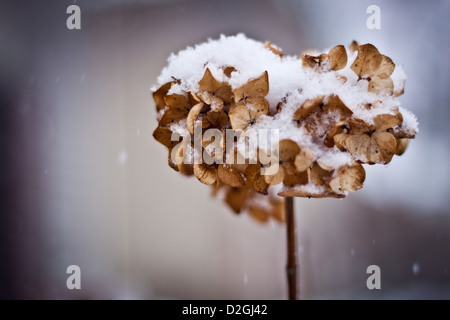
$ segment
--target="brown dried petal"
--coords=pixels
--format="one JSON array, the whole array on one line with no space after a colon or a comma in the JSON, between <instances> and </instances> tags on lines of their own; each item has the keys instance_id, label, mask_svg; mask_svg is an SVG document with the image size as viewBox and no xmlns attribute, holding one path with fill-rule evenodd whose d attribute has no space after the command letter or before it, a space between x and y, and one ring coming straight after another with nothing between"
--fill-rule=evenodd
<instances>
[{"instance_id":1,"label":"brown dried petal","mask_svg":"<svg viewBox=\"0 0 450 320\"><path fill-rule=\"evenodd\" d=\"M219 165L218 170L218 176L220 180L224 183L233 187L243 187L245 184L245 180L241 174L236 170L234 170L231 168L227 166L221 165Z\"/></svg>"},{"instance_id":2,"label":"brown dried petal","mask_svg":"<svg viewBox=\"0 0 450 320\"><path fill-rule=\"evenodd\" d=\"M250 206L248 209L251 216L251 217L260 222L264 223L268 221L270 216L270 213L266 210L258 206Z\"/></svg>"},{"instance_id":3,"label":"brown dried petal","mask_svg":"<svg viewBox=\"0 0 450 320\"><path fill-rule=\"evenodd\" d=\"M211 93L206 91L201 91L197 93L197 95L202 101L211 106L212 109L217 110L222 110L224 105L224 104L223 100Z\"/></svg>"},{"instance_id":4,"label":"brown dried petal","mask_svg":"<svg viewBox=\"0 0 450 320\"><path fill-rule=\"evenodd\" d=\"M249 160L244 158L246 157L242 154L242 153L238 151L236 147L234 149L233 160L233 164L229 164L229 165L232 169L236 170L241 173L245 173L248 167L249 165L250 167ZM225 132L223 132L224 150L225 152L226 150L226 136Z\"/></svg>"},{"instance_id":5,"label":"brown dried petal","mask_svg":"<svg viewBox=\"0 0 450 320\"><path fill-rule=\"evenodd\" d=\"M199 180L201 182L208 185L211 185L217 182L217 175L216 170L214 167L204 164L194 164L193 166L193 170L194 174Z\"/></svg>"},{"instance_id":6,"label":"brown dried petal","mask_svg":"<svg viewBox=\"0 0 450 320\"><path fill-rule=\"evenodd\" d=\"M294 114L294 120L296 121L300 121L306 119L316 108L321 106L322 104L323 106L323 100L326 96L320 96L316 98L308 100L298 109L296 111Z\"/></svg>"},{"instance_id":7,"label":"brown dried petal","mask_svg":"<svg viewBox=\"0 0 450 320\"><path fill-rule=\"evenodd\" d=\"M253 184L258 177L260 176L260 172L261 166L258 162L257 164L248 164L244 172L244 176L245 176L247 181L249 184Z\"/></svg>"},{"instance_id":8,"label":"brown dried petal","mask_svg":"<svg viewBox=\"0 0 450 320\"><path fill-rule=\"evenodd\" d=\"M197 119L204 105L204 103L199 103L197 104L191 108L187 117L187 128L191 135L194 134L194 130L195 122Z\"/></svg>"},{"instance_id":9,"label":"brown dried petal","mask_svg":"<svg viewBox=\"0 0 450 320\"><path fill-rule=\"evenodd\" d=\"M302 62L302 67L305 68L314 68L318 66L319 66L320 60L318 56L314 56L306 54L302 54L301 56Z\"/></svg>"},{"instance_id":10,"label":"brown dried petal","mask_svg":"<svg viewBox=\"0 0 450 320\"><path fill-rule=\"evenodd\" d=\"M365 171L361 164L356 163L351 166L346 166L339 168L339 169L335 177L331 180L329 184L331 188L335 193L339 193L354 192L362 188L365 177Z\"/></svg>"},{"instance_id":11,"label":"brown dried petal","mask_svg":"<svg viewBox=\"0 0 450 320\"><path fill-rule=\"evenodd\" d=\"M374 75L379 67L383 59L383 57L379 52L376 47L371 44L365 44L358 47L358 55L353 63L350 68L356 73L360 79L366 77L370 77Z\"/></svg>"},{"instance_id":12,"label":"brown dried petal","mask_svg":"<svg viewBox=\"0 0 450 320\"><path fill-rule=\"evenodd\" d=\"M192 92L188 92L188 97L189 105L193 106L201 102L202 102L200 98L194 93Z\"/></svg>"},{"instance_id":13,"label":"brown dried petal","mask_svg":"<svg viewBox=\"0 0 450 320\"><path fill-rule=\"evenodd\" d=\"M359 46L357 41L353 40L351 44L349 46L349 51L353 53L353 52L358 50Z\"/></svg>"},{"instance_id":14,"label":"brown dried petal","mask_svg":"<svg viewBox=\"0 0 450 320\"><path fill-rule=\"evenodd\" d=\"M334 142L336 146L339 150L344 151L345 149L345 142L347 138L349 135L345 133L338 133L340 134L336 134L333 138Z\"/></svg>"},{"instance_id":15,"label":"brown dried petal","mask_svg":"<svg viewBox=\"0 0 450 320\"><path fill-rule=\"evenodd\" d=\"M330 178L331 174L331 172L322 168L318 163L314 163L308 171L309 177L309 181L315 185L317 186L324 185L326 181Z\"/></svg>"},{"instance_id":16,"label":"brown dried petal","mask_svg":"<svg viewBox=\"0 0 450 320\"><path fill-rule=\"evenodd\" d=\"M247 99L246 100L246 104L249 108L250 117L253 119L257 119L262 115L267 115L269 112L269 105L266 99L264 98L249 98Z\"/></svg>"},{"instance_id":17,"label":"brown dried petal","mask_svg":"<svg viewBox=\"0 0 450 320\"><path fill-rule=\"evenodd\" d=\"M227 114L223 111L222 110L216 111L212 110L207 112L206 116L204 119L208 124L207 128L208 127L219 128L223 128L228 122L228 118Z\"/></svg>"},{"instance_id":18,"label":"brown dried petal","mask_svg":"<svg viewBox=\"0 0 450 320\"><path fill-rule=\"evenodd\" d=\"M153 98L155 102L157 110L158 111L163 110L166 105L164 98L167 94L171 87L175 82L169 82L163 85L154 92L153 93Z\"/></svg>"},{"instance_id":19,"label":"brown dried petal","mask_svg":"<svg viewBox=\"0 0 450 320\"><path fill-rule=\"evenodd\" d=\"M376 152L378 148L373 144L373 139L366 134L355 134L347 137L344 143L344 147L348 150L348 152L354 156L359 160L365 160L365 162L370 162L369 157L372 152Z\"/></svg>"},{"instance_id":20,"label":"brown dried petal","mask_svg":"<svg viewBox=\"0 0 450 320\"><path fill-rule=\"evenodd\" d=\"M312 153L310 149L306 148L300 151L295 157L295 159L294 163L297 171L301 172L306 170L312 165L314 160L314 156Z\"/></svg>"},{"instance_id":21,"label":"brown dried petal","mask_svg":"<svg viewBox=\"0 0 450 320\"><path fill-rule=\"evenodd\" d=\"M209 92L213 92L221 86L221 83L214 78L208 67L205 71L203 78L199 81L199 86L200 90Z\"/></svg>"},{"instance_id":22,"label":"brown dried petal","mask_svg":"<svg viewBox=\"0 0 450 320\"><path fill-rule=\"evenodd\" d=\"M338 95L331 95L327 97L325 105L326 110L333 111L337 111L341 114L343 118L340 120L343 120L348 117L350 117L353 113L342 101L339 97Z\"/></svg>"},{"instance_id":23,"label":"brown dried petal","mask_svg":"<svg viewBox=\"0 0 450 320\"><path fill-rule=\"evenodd\" d=\"M370 136L366 134L349 136L345 141L345 147L350 153L365 163L381 163L385 164L390 162L396 150L396 141L394 136L387 132L382 132L376 131Z\"/></svg>"},{"instance_id":24,"label":"brown dried petal","mask_svg":"<svg viewBox=\"0 0 450 320\"><path fill-rule=\"evenodd\" d=\"M166 104L170 110L175 111L181 112L188 111L190 107L188 101L184 95L177 94L174 94L170 95L166 95L164 99Z\"/></svg>"},{"instance_id":25,"label":"brown dried petal","mask_svg":"<svg viewBox=\"0 0 450 320\"><path fill-rule=\"evenodd\" d=\"M350 133L354 135L363 134L369 132L370 132L371 128L367 123L362 120L358 119L352 119L348 121L348 122L350 130Z\"/></svg>"},{"instance_id":26,"label":"brown dried petal","mask_svg":"<svg viewBox=\"0 0 450 320\"><path fill-rule=\"evenodd\" d=\"M235 213L240 213L243 207L248 196L248 193L249 189L245 187L241 188L229 188L229 189L226 195L225 200Z\"/></svg>"},{"instance_id":27,"label":"brown dried petal","mask_svg":"<svg viewBox=\"0 0 450 320\"><path fill-rule=\"evenodd\" d=\"M270 185L276 185L282 182L284 178L285 173L283 168L284 167L280 165L278 168L278 170L275 174L271 175L267 175L263 176L264 179L266 183L267 183Z\"/></svg>"},{"instance_id":28,"label":"brown dried petal","mask_svg":"<svg viewBox=\"0 0 450 320\"><path fill-rule=\"evenodd\" d=\"M347 62L347 55L345 47L342 45L338 45L329 50L328 56L331 66L330 64L330 69L336 71L342 69L346 66Z\"/></svg>"},{"instance_id":29,"label":"brown dried petal","mask_svg":"<svg viewBox=\"0 0 450 320\"><path fill-rule=\"evenodd\" d=\"M400 122L399 117L389 114L379 114L381 115L377 115L374 119L374 122L377 130L380 131L386 131L386 130L394 127L400 124Z\"/></svg>"},{"instance_id":30,"label":"brown dried petal","mask_svg":"<svg viewBox=\"0 0 450 320\"><path fill-rule=\"evenodd\" d=\"M270 201L272 205L271 216L271 217L280 222L285 222L285 216L284 201L282 201L278 199L275 199Z\"/></svg>"},{"instance_id":31,"label":"brown dried petal","mask_svg":"<svg viewBox=\"0 0 450 320\"><path fill-rule=\"evenodd\" d=\"M279 159L282 161L292 162L300 151L300 148L297 143L289 139L284 139L279 142Z\"/></svg>"},{"instance_id":32,"label":"brown dried petal","mask_svg":"<svg viewBox=\"0 0 450 320\"><path fill-rule=\"evenodd\" d=\"M283 180L283 184L287 187L292 187L296 185L300 185L307 184L308 182L308 175L306 171L302 172L297 172L293 174L285 174L285 176Z\"/></svg>"},{"instance_id":33,"label":"brown dried petal","mask_svg":"<svg viewBox=\"0 0 450 320\"><path fill-rule=\"evenodd\" d=\"M225 103L228 104L232 102L233 101L232 97L233 97L231 86L226 83L224 83L212 93L220 99Z\"/></svg>"},{"instance_id":34,"label":"brown dried petal","mask_svg":"<svg viewBox=\"0 0 450 320\"><path fill-rule=\"evenodd\" d=\"M261 76L256 79L252 80L248 82L242 86L234 90L234 97L236 103L243 99L248 97L257 98L263 98L268 94L269 90L268 74L266 70Z\"/></svg>"},{"instance_id":35,"label":"brown dried petal","mask_svg":"<svg viewBox=\"0 0 450 320\"><path fill-rule=\"evenodd\" d=\"M168 109L164 114L160 120L159 122L159 126L163 126L168 124L175 123L181 120L186 118L189 112L189 110L188 109L180 110L172 109Z\"/></svg>"},{"instance_id":36,"label":"brown dried petal","mask_svg":"<svg viewBox=\"0 0 450 320\"><path fill-rule=\"evenodd\" d=\"M397 139L397 145L395 154L399 156L401 156L406 150L409 143L409 139L407 138L400 138L402 139Z\"/></svg>"},{"instance_id":37,"label":"brown dried petal","mask_svg":"<svg viewBox=\"0 0 450 320\"><path fill-rule=\"evenodd\" d=\"M237 71L234 67L230 66L229 66L224 69L224 73L228 78L231 77L231 73Z\"/></svg>"},{"instance_id":38,"label":"brown dried petal","mask_svg":"<svg viewBox=\"0 0 450 320\"><path fill-rule=\"evenodd\" d=\"M255 190L259 193L266 195L268 194L268 191L269 185L265 180L265 176L259 175L254 182L253 186Z\"/></svg>"},{"instance_id":39,"label":"brown dried petal","mask_svg":"<svg viewBox=\"0 0 450 320\"><path fill-rule=\"evenodd\" d=\"M346 123L342 121L334 124L333 125L333 126L329 131L324 141L324 143L327 147L332 148L335 144L335 143L334 139L335 135L339 134L343 132L343 128L345 124Z\"/></svg>"},{"instance_id":40,"label":"brown dried petal","mask_svg":"<svg viewBox=\"0 0 450 320\"><path fill-rule=\"evenodd\" d=\"M372 137L376 144L378 148L378 152L371 153L371 162L388 164L390 162L396 150L396 141L395 137L391 134L387 132L381 132L377 131L373 133Z\"/></svg>"},{"instance_id":41,"label":"brown dried petal","mask_svg":"<svg viewBox=\"0 0 450 320\"><path fill-rule=\"evenodd\" d=\"M393 72L395 68L395 65L392 60L388 57L384 55L382 55L382 58L381 63L378 69L377 68L376 76L381 79L386 79L390 77Z\"/></svg>"},{"instance_id":42,"label":"brown dried petal","mask_svg":"<svg viewBox=\"0 0 450 320\"><path fill-rule=\"evenodd\" d=\"M382 79L377 77L372 77L368 84L368 91L371 92L378 93L376 94L382 93L386 93L392 96L394 87L393 82L391 78Z\"/></svg>"},{"instance_id":43,"label":"brown dried petal","mask_svg":"<svg viewBox=\"0 0 450 320\"><path fill-rule=\"evenodd\" d=\"M240 106L236 106L233 110L229 112L229 116L232 129L235 130L243 130L247 128L251 122L251 118L250 115L248 108L244 105L238 105Z\"/></svg>"},{"instance_id":44,"label":"brown dried petal","mask_svg":"<svg viewBox=\"0 0 450 320\"><path fill-rule=\"evenodd\" d=\"M396 89L393 94L395 98L396 97L403 95L404 93L405 80L402 80L400 84L399 88Z\"/></svg>"},{"instance_id":45,"label":"brown dried petal","mask_svg":"<svg viewBox=\"0 0 450 320\"><path fill-rule=\"evenodd\" d=\"M157 141L165 146L170 149L174 147L179 142L177 141L171 141L172 132L170 129L161 127L157 127L153 132L153 136Z\"/></svg>"}]
</instances>

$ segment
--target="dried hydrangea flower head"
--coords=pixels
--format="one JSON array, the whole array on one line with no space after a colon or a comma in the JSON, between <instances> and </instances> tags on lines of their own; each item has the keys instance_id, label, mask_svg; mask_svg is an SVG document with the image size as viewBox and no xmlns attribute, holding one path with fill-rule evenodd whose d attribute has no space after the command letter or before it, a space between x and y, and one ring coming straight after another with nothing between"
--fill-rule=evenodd
<instances>
[{"instance_id":1,"label":"dried hydrangea flower head","mask_svg":"<svg viewBox=\"0 0 450 320\"><path fill-rule=\"evenodd\" d=\"M341 198L362 188L366 176L362 164L388 164L393 157L404 153L409 141L418 131L417 120L413 114L400 106L399 96L404 92L405 74L390 58L382 54L371 44L358 45L355 41L347 48L340 44L325 52L308 52L297 57L283 55L281 49L269 42L261 43L239 35L209 41L170 56L168 66L164 68L153 91L157 114L158 125L153 134L155 139L169 149L169 166L184 175L194 175L200 182L212 186L214 196L220 194L234 212L248 211L255 219L264 222L271 218L284 222L282 197L328 197ZM256 140L249 139L250 133L276 129L277 135L268 143L263 143L259 134ZM266 160L269 156L276 165L276 170L271 171ZM229 132L240 134L243 139L230 137ZM254 152L246 152L253 142ZM228 161L240 157L240 162Z\"/></svg>"}]
</instances>

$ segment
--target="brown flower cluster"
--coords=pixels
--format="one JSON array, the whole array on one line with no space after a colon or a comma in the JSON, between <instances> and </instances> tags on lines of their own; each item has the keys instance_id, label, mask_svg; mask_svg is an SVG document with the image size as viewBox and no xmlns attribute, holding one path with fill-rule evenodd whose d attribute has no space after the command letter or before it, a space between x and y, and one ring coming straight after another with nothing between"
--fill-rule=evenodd
<instances>
[{"instance_id":1,"label":"brown flower cluster","mask_svg":"<svg viewBox=\"0 0 450 320\"><path fill-rule=\"evenodd\" d=\"M271 195L268 188L282 183L283 189L277 194L282 197L329 197L344 198L346 194L361 189L365 178L365 171L362 164L388 164L395 154L400 155L405 151L409 139L415 136L408 131L402 129L403 115L397 110L396 114L379 114L373 118L373 123L368 123L357 117L342 101L338 95L321 95L298 106L293 115L292 122L311 136L317 144L322 144L324 148L335 148L337 152L349 153L355 162L337 168L328 166L317 159L309 147L300 145L292 138L279 141L278 156L279 170L271 175L261 175L261 169L264 165L260 163L226 164L225 160L230 154L225 154L226 136L224 130L245 131L257 122L261 116L275 117L275 113L282 112L284 103L280 100L273 114L266 98L269 92L269 75L267 71L234 90L227 81L221 82L215 79L208 67L198 84L198 91L181 94L169 94L170 88L181 80L176 79L163 85L153 93L158 113L162 115L153 134L154 138L169 149L169 165L175 170L186 175L194 175L200 182L212 186L214 194L223 192L226 203L237 213L245 209L258 220L267 221L270 217L284 222L284 213L281 198ZM396 96L403 93L403 89L394 92L394 85L390 77L396 66L391 59L383 55L371 44L359 45L353 42L350 48L358 51L356 58L350 67L360 80L368 81L368 91ZM197 123L201 123L202 133L211 128L221 131L220 143L223 147L220 156L224 158L223 164L188 161L174 161L170 156L174 150L179 160L191 157L195 150L194 139L171 141L172 125L184 121L188 132L193 138ZM339 45L331 49L328 53L315 56L303 54L301 58L303 68L322 73L335 72L347 66L347 52L344 46ZM207 148L212 141L202 141L200 153L206 152L213 158L219 156L216 149ZM282 52L267 42L264 47L283 59ZM236 69L232 66L222 66L224 75L229 78ZM260 194L268 195L266 206L258 205ZM380 101L374 101L364 107L369 110L376 109ZM344 83L346 78L338 75ZM238 153L236 148L232 157Z\"/></svg>"}]
</instances>

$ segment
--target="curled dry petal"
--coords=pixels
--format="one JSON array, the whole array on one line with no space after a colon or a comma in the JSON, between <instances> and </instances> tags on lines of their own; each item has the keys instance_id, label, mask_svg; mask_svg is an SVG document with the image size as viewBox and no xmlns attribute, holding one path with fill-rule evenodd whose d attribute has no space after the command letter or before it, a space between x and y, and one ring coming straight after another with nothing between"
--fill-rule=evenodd
<instances>
[{"instance_id":1,"label":"curled dry petal","mask_svg":"<svg viewBox=\"0 0 450 320\"><path fill-rule=\"evenodd\" d=\"M308 178L309 182L315 184L313 185L319 186L323 185L327 182L331 175L331 171L326 170L319 165L318 163L314 163L308 170Z\"/></svg>"},{"instance_id":2,"label":"curled dry petal","mask_svg":"<svg viewBox=\"0 0 450 320\"><path fill-rule=\"evenodd\" d=\"M354 192L362 188L365 177L365 171L361 164L355 163L350 166L344 166L339 168L334 178L330 180L329 184L332 190L336 193L340 194L344 194L350 192Z\"/></svg>"},{"instance_id":3,"label":"curled dry petal","mask_svg":"<svg viewBox=\"0 0 450 320\"><path fill-rule=\"evenodd\" d=\"M315 56L303 53L301 56L302 62L302 66L305 68L314 68L319 66L320 64L321 58L323 58L327 55Z\"/></svg>"},{"instance_id":4,"label":"curled dry petal","mask_svg":"<svg viewBox=\"0 0 450 320\"><path fill-rule=\"evenodd\" d=\"M205 183L203 184L211 185L217 182L217 175L216 170L214 167L204 164L194 164L193 167L193 172L200 182Z\"/></svg>"},{"instance_id":5,"label":"curled dry petal","mask_svg":"<svg viewBox=\"0 0 450 320\"><path fill-rule=\"evenodd\" d=\"M407 138L399 138L401 139L397 139L397 145L395 154L399 156L401 156L406 150L409 143L409 139Z\"/></svg>"},{"instance_id":6,"label":"curled dry petal","mask_svg":"<svg viewBox=\"0 0 450 320\"><path fill-rule=\"evenodd\" d=\"M324 67L329 70L333 70L336 71L342 69L346 66L347 62L347 54L344 46L339 45L334 47L330 50L328 54L320 54L319 56L315 56L304 53L301 57L302 59L302 63L303 67L307 68Z\"/></svg>"},{"instance_id":7,"label":"curled dry petal","mask_svg":"<svg viewBox=\"0 0 450 320\"><path fill-rule=\"evenodd\" d=\"M340 121L342 122L338 122L334 123L332 127L328 132L325 138L324 143L328 148L332 148L335 144L334 137L338 134L342 133L345 123L344 121Z\"/></svg>"},{"instance_id":8,"label":"curled dry petal","mask_svg":"<svg viewBox=\"0 0 450 320\"><path fill-rule=\"evenodd\" d=\"M199 103L197 104L191 108L187 117L187 128L189 132L191 135L194 134L194 130L195 122L197 119L204 105L204 103Z\"/></svg>"},{"instance_id":9,"label":"curled dry petal","mask_svg":"<svg viewBox=\"0 0 450 320\"><path fill-rule=\"evenodd\" d=\"M345 141L349 135L350 134L344 133L338 133L340 134L336 134L333 138L333 140L336 146L339 150L344 151L345 149Z\"/></svg>"},{"instance_id":10,"label":"curled dry petal","mask_svg":"<svg viewBox=\"0 0 450 320\"><path fill-rule=\"evenodd\" d=\"M227 66L224 70L224 74L229 78L231 77L231 73L237 71L233 66Z\"/></svg>"}]
</instances>

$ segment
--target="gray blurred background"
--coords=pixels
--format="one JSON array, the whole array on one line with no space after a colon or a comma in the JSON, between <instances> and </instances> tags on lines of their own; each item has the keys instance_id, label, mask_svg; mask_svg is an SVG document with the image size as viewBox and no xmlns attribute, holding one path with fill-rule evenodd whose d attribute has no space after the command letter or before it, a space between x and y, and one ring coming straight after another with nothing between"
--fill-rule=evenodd
<instances>
[{"instance_id":1,"label":"gray blurred background","mask_svg":"<svg viewBox=\"0 0 450 320\"><path fill-rule=\"evenodd\" d=\"M418 116L420 132L403 157L397 157L387 166L366 167L367 179L363 189L343 200L295 200L301 269L301 297L307 299L375 299L450 298L450 162L449 137L450 1L290 1L286 0L174 1L89 0L69 1L4 1L0 2L0 209L0 298L63 299L187 299L285 299L285 227L276 223L261 225L244 214L236 216L219 200L209 197L209 189L194 178L183 178L167 166L167 151L151 137L156 126L154 106L149 89L155 82L170 53L223 34L243 33L258 40L269 40L281 47L286 54L297 54L308 48L323 49L357 40L361 43L371 42L403 68L409 76L401 103ZM373 263L381 267L381 290L368 291L366 268ZM381 31L366 28L367 6L377 4L381 9ZM68 290L66 268L73 263L81 267L81 290ZM81 7L81 30L68 30L66 9L71 3Z\"/></svg>"}]
</instances>

